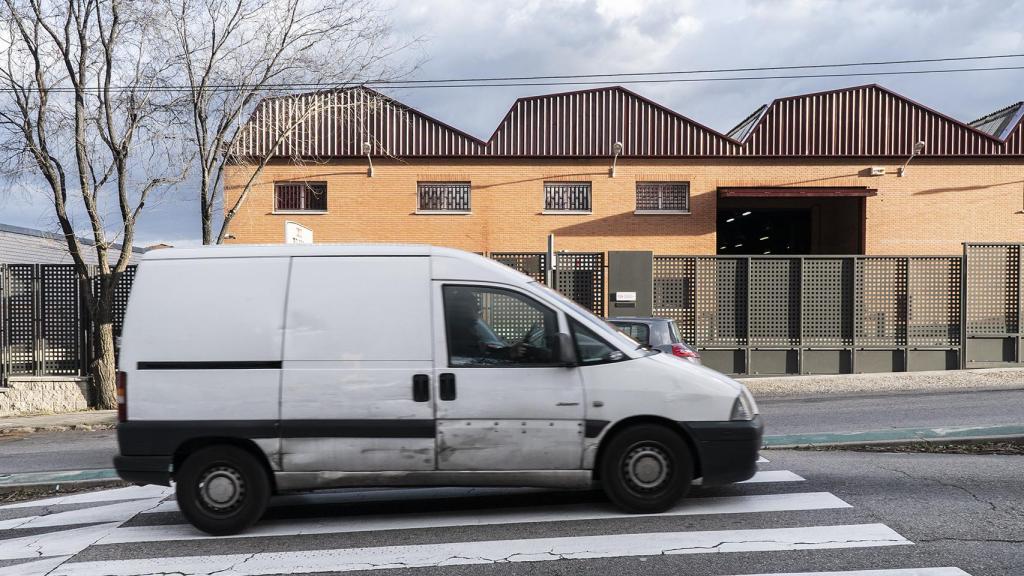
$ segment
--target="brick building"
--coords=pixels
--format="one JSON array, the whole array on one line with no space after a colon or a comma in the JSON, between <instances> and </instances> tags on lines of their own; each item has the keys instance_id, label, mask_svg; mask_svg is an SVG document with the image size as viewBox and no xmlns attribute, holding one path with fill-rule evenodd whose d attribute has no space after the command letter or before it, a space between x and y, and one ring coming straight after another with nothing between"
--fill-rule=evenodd
<instances>
[{"instance_id":1,"label":"brick building","mask_svg":"<svg viewBox=\"0 0 1024 576\"><path fill-rule=\"evenodd\" d=\"M757 110L730 132L722 134L625 89L613 87L518 99L486 142L372 91L361 88L264 100L233 144L234 163L225 175L226 205L232 206L260 158L273 156L240 209L231 229L234 243L283 242L285 220L310 228L316 242L424 242L479 252L541 252L553 232L558 250L582 252L641 249L660 254L959 254L962 242L1023 242L1024 230L1024 101L966 124L874 85L778 99Z\"/></svg>"}]
</instances>

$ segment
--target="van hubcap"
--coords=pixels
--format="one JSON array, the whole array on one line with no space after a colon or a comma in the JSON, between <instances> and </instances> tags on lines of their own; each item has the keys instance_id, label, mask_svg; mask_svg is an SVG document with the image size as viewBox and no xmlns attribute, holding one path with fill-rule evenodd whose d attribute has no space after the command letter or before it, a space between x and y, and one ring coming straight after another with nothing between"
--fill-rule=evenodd
<instances>
[{"instance_id":1,"label":"van hubcap","mask_svg":"<svg viewBox=\"0 0 1024 576\"><path fill-rule=\"evenodd\" d=\"M244 496L245 490L245 485L240 473L235 469L224 466L219 466L210 469L205 472L199 484L199 492L200 498L205 507L216 512L226 512L238 506Z\"/></svg>"},{"instance_id":2,"label":"van hubcap","mask_svg":"<svg viewBox=\"0 0 1024 576\"><path fill-rule=\"evenodd\" d=\"M660 445L652 444L645 444L631 449L624 460L624 471L626 479L633 489L645 492L660 489L666 482L671 472L670 460L667 453Z\"/></svg>"}]
</instances>

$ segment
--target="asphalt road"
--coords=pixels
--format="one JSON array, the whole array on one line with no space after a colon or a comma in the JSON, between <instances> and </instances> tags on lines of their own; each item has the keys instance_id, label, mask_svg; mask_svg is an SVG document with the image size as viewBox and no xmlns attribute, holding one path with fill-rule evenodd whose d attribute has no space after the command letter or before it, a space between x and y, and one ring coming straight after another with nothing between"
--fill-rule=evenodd
<instances>
[{"instance_id":1,"label":"asphalt road","mask_svg":"<svg viewBox=\"0 0 1024 576\"><path fill-rule=\"evenodd\" d=\"M759 404L766 424L766 434L773 435L831 432L851 432L897 428L975 426L1024 424L1024 390L1007 390L882 396L787 400L760 400ZM112 468L112 457L117 453L115 430L89 432L77 431L45 433L0 437L0 474L63 470L86 470Z\"/></svg>"},{"instance_id":2,"label":"asphalt road","mask_svg":"<svg viewBox=\"0 0 1024 576\"><path fill-rule=\"evenodd\" d=\"M513 574L692 576L882 570L872 576L1004 576L1024 573L1023 457L825 452L766 451L765 481L718 488L695 488L690 498L665 515L633 516L620 514L596 492L447 489L353 491L280 498L262 521L242 538L207 538L186 525L175 504L152 487L121 489L137 491L70 496L64 501L0 507L0 573L61 575L208 574L233 567L231 574L253 576L313 569L323 574L381 573L398 576L500 575Z\"/></svg>"},{"instance_id":3,"label":"asphalt road","mask_svg":"<svg viewBox=\"0 0 1024 576\"><path fill-rule=\"evenodd\" d=\"M112 457L117 453L116 430L91 431L43 432L22 435L0 436L0 474L61 470L83 470L112 468Z\"/></svg>"}]
</instances>

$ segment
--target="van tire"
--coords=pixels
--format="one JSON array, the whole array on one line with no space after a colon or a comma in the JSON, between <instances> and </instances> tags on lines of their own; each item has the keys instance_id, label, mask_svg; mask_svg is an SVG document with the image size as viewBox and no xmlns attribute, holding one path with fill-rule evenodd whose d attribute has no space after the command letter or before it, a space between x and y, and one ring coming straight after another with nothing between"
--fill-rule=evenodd
<instances>
[{"instance_id":1,"label":"van tire","mask_svg":"<svg viewBox=\"0 0 1024 576\"><path fill-rule=\"evenodd\" d=\"M607 496L617 506L628 513L659 513L668 510L688 493L693 479L693 461L686 443L679 434L663 426L654 424L639 424L624 429L614 435L605 449L599 464L601 483Z\"/></svg>"},{"instance_id":2,"label":"van tire","mask_svg":"<svg viewBox=\"0 0 1024 576\"><path fill-rule=\"evenodd\" d=\"M215 445L198 450L187 457L175 476L177 502L183 514L190 523L201 531L217 536L237 534L250 527L262 517L267 505L271 490L268 474L259 460L246 450L230 445Z\"/></svg>"}]
</instances>

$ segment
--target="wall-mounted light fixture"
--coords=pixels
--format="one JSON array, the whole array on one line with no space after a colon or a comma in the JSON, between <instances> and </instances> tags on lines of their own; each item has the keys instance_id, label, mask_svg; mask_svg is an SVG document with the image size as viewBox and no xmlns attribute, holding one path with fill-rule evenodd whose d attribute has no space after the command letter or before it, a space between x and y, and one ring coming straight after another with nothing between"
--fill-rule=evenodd
<instances>
[{"instance_id":1,"label":"wall-mounted light fixture","mask_svg":"<svg viewBox=\"0 0 1024 576\"><path fill-rule=\"evenodd\" d=\"M366 155L368 163L367 176L372 178L374 174L374 169L371 158L372 144L369 142L363 142L362 147L362 152Z\"/></svg>"},{"instance_id":2,"label":"wall-mounted light fixture","mask_svg":"<svg viewBox=\"0 0 1024 576\"><path fill-rule=\"evenodd\" d=\"M620 142L614 142L612 146L613 156L612 163L610 169L610 177L614 178L616 173L616 165L617 157L622 154L623 150L623 144Z\"/></svg>"},{"instance_id":3,"label":"wall-mounted light fixture","mask_svg":"<svg viewBox=\"0 0 1024 576\"><path fill-rule=\"evenodd\" d=\"M915 143L912 150L912 153L905 163L898 170L898 177L903 177L905 173L907 167L913 158L924 150L925 146L925 142L922 140Z\"/></svg>"}]
</instances>

